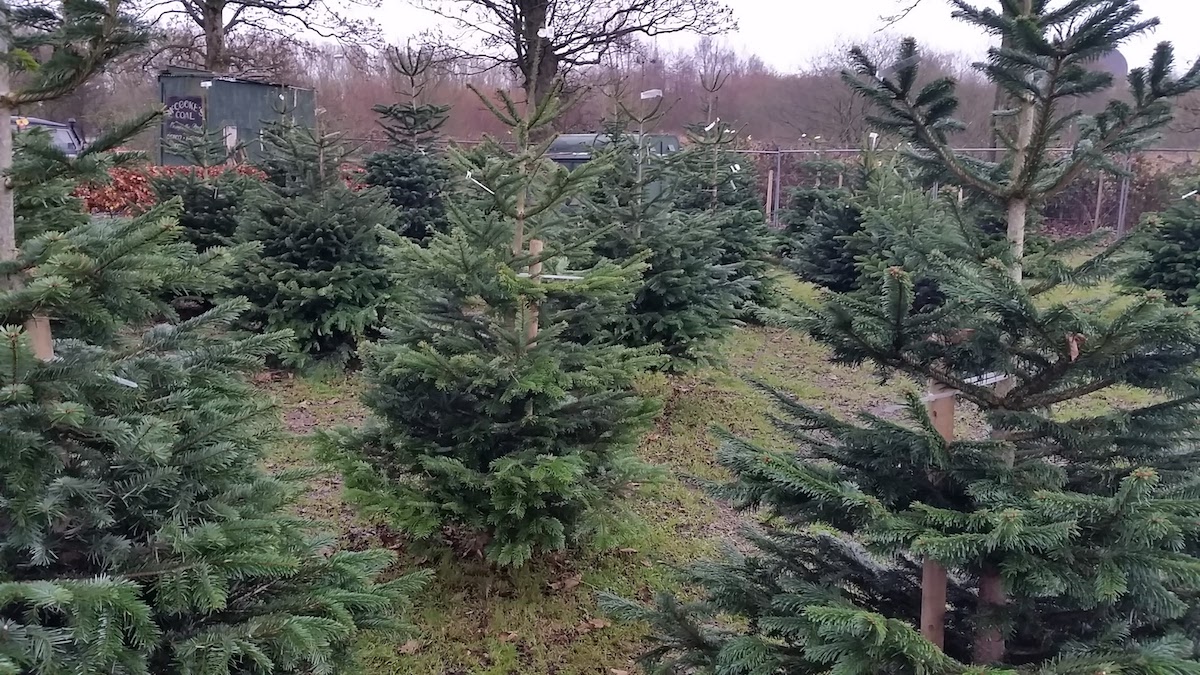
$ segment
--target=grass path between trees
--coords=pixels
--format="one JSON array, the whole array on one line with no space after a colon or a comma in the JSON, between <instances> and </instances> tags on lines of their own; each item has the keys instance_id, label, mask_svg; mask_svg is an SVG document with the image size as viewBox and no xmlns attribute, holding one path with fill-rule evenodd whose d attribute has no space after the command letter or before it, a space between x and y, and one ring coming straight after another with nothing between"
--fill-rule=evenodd
<instances>
[{"instance_id":1,"label":"grass path between trees","mask_svg":"<svg viewBox=\"0 0 1200 675\"><path fill-rule=\"evenodd\" d=\"M674 570L740 541L739 530L754 517L739 514L704 493L702 481L723 478L723 470L714 463L715 443L709 430L713 424L782 449L787 447L770 423L771 406L766 395L749 384L752 379L791 393L804 402L846 417L864 409L885 415L887 406L900 402L903 388L917 385L896 380L882 385L869 370L830 365L825 349L801 334L776 328L739 328L721 348L721 364L682 376L649 376L640 384L645 393L662 401L664 410L642 441L640 455L663 469L660 481L638 487L628 501L633 512L626 525L610 533L606 549L541 560L515 572L490 570L483 561L458 559L450 552L416 548L385 530L362 521L341 500L341 485L334 474L316 478L298 508L306 516L338 533L344 547L386 546L398 552L403 570L418 566L436 569L436 578L417 602L411 617L416 629L412 635L369 634L359 646L364 671L377 675L400 673L416 675L626 675L640 671L634 661L643 648L641 627L611 624L596 608L596 593L601 590L649 600L662 588L680 591ZM269 467L276 470L313 466L311 435L318 429L363 422L367 414L357 401L358 380L345 375L329 378L284 378L261 384L278 403L288 436L270 457ZM781 278L788 293L801 300L813 297L812 288ZM1121 405L1123 396L1109 392L1094 402L1098 405ZM968 411L961 420L965 428L978 425Z\"/></svg>"}]
</instances>

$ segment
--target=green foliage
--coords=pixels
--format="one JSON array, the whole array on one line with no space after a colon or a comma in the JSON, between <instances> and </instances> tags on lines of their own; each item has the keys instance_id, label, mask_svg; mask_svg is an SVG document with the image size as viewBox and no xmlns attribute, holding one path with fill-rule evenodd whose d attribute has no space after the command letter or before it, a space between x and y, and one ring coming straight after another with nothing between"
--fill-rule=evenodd
<instances>
[{"instance_id":1,"label":"green foliage","mask_svg":"<svg viewBox=\"0 0 1200 675\"><path fill-rule=\"evenodd\" d=\"M1137 287L1161 291L1174 304L1194 304L1200 295L1200 201L1187 199L1176 203L1163 213L1150 217L1138 233L1135 246L1145 256L1131 271L1127 278L1128 283Z\"/></svg>"},{"instance_id":2,"label":"green foliage","mask_svg":"<svg viewBox=\"0 0 1200 675\"><path fill-rule=\"evenodd\" d=\"M435 232L444 232L449 229L443 194L450 180L450 168L442 159L424 152L402 147L397 147L370 155L365 161L364 183L386 190L391 204L397 209L396 221L389 226L396 232L419 241L428 240Z\"/></svg>"},{"instance_id":3,"label":"green foliage","mask_svg":"<svg viewBox=\"0 0 1200 675\"><path fill-rule=\"evenodd\" d=\"M866 251L865 243L859 235L863 228L863 210L848 191L839 189L801 188L793 193L787 221L791 252L783 263L802 279L837 292L848 292L860 287L860 277L857 261Z\"/></svg>"},{"instance_id":4,"label":"green foliage","mask_svg":"<svg viewBox=\"0 0 1200 675\"><path fill-rule=\"evenodd\" d=\"M350 646L360 629L395 626L396 610L424 582L425 574L405 575L390 583L375 582L393 560L387 551L342 552L287 511L306 476L267 476L260 467L264 447L274 440L273 410L246 382L245 376L288 342L288 334L272 333L236 338L225 332L248 304L234 299L180 323L161 299L166 292L209 293L222 285L244 251L217 247L198 254L172 222L180 204L173 200L136 219L74 217L58 224L61 205L23 211L26 227L15 268L34 270L22 288L0 292L5 327L0 330L0 373L6 383L0 405L0 603L0 672L156 673L333 672L350 665ZM55 360L35 359L20 323L33 313L52 318ZM72 181L72 166L51 172ZM24 186L29 175L17 172L13 183Z\"/></svg>"},{"instance_id":5,"label":"green foliage","mask_svg":"<svg viewBox=\"0 0 1200 675\"><path fill-rule=\"evenodd\" d=\"M169 147L170 154L183 158L192 169L179 173L171 173L153 176L150 182L157 200L163 202L177 197L182 201L183 209L179 222L188 240L202 251L213 246L228 246L233 244L250 192L257 182L254 178L237 171L234 166L226 165L232 153L215 133L199 131L187 136Z\"/></svg>"},{"instance_id":6,"label":"green foliage","mask_svg":"<svg viewBox=\"0 0 1200 675\"><path fill-rule=\"evenodd\" d=\"M1189 608L1200 587L1194 472L1200 456L1186 443L1197 418L1194 368L1200 360L1200 321L1189 311L1169 308L1160 297L1112 298L1085 306L1035 301L1057 283L1024 287L949 224L917 231L911 258L886 272L877 296L829 294L821 308L787 321L833 349L838 362L875 364L884 374L898 371L921 381L933 378L959 391L1002 436L945 442L913 394L897 420L865 413L852 423L806 407L777 392L781 430L793 437L796 447L770 450L726 434L718 459L737 479L715 491L740 508L766 509L777 517L749 536L757 551L699 565L688 577L708 591L700 604L683 610L665 598L658 610L642 610L656 628L660 658L681 658L707 672L913 672L937 662L928 672L972 673L972 645L982 620L973 585L980 575L999 569L1010 600L1002 619L1010 667L1069 674L1086 664L1105 663L1146 673L1182 672L1195 657L1188 635L1194 631ZM951 569L945 658L917 634L923 556L932 556ZM1121 385L1157 390L1167 401L1062 421L1048 411L1095 391ZM1063 283L1086 284L1101 279L1111 257L1108 253L1062 273ZM918 303L912 275L930 276L946 296L936 307ZM984 372L1010 372L1015 383L1008 392L972 383L969 378ZM736 624L706 625L717 614L738 617Z\"/></svg>"},{"instance_id":7,"label":"green foliage","mask_svg":"<svg viewBox=\"0 0 1200 675\"><path fill-rule=\"evenodd\" d=\"M239 271L237 291L251 300L255 307L245 318L250 328L273 331L288 329L297 337L300 361L310 357L349 360L360 340L377 333L392 288L379 247L377 227L394 222L396 216L383 191L376 189L355 190L346 184L338 170L341 149L335 138L283 124L271 127L265 135L266 155L263 166L270 180L251 194L250 212L238 229L238 240L257 244L260 252Z\"/></svg>"},{"instance_id":8,"label":"green foliage","mask_svg":"<svg viewBox=\"0 0 1200 675\"><path fill-rule=\"evenodd\" d=\"M639 432L657 408L633 393L633 378L655 360L638 350L598 340L582 342L565 335L570 326L599 307L629 303L642 265L601 262L587 269L571 271L572 280L536 279L522 275L536 262L549 274L567 251L555 249L549 234L566 230L562 205L594 181L596 169L569 172L544 159L545 145L529 143L529 133L545 128L560 106L557 93L526 116L504 95L496 111L513 129L519 148L514 152L489 142L486 165L478 170L474 199L450 202L451 232L434 236L425 247L393 235L388 250L396 283L410 290L391 319L386 337L362 350L367 388L362 399L374 414L364 430L341 430L324 438L324 456L344 471L349 497L370 513L422 539L447 534L462 547L479 549L499 565L521 565L538 553L562 549L587 537L613 512L613 499L645 469L631 452ZM524 240L541 237L548 239L548 249L540 255L527 251ZM471 160L456 156L465 175Z\"/></svg>"}]
</instances>

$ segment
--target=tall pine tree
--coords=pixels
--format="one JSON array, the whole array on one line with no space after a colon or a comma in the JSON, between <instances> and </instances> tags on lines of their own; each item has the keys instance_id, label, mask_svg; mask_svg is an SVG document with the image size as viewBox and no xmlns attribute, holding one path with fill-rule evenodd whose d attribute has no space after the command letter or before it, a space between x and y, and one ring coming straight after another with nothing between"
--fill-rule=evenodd
<instances>
[{"instance_id":1,"label":"tall pine tree","mask_svg":"<svg viewBox=\"0 0 1200 675\"><path fill-rule=\"evenodd\" d=\"M394 236L391 247L396 282L411 290L384 339L363 350L367 385L363 399L374 415L365 428L328 437L325 455L343 468L350 497L372 513L420 538L453 535L454 543L477 547L498 565L521 565L540 552L559 550L585 539L613 516L614 499L643 469L632 451L638 433L656 409L633 392L633 378L654 360L641 352L601 340L579 341L564 334L600 307L629 302L641 265L603 262L584 270L559 269L571 252L556 247L552 234L570 229L562 204L584 191L602 167L598 165L570 172L544 158L549 142L534 142L562 109L561 84L537 105L519 105L502 93L493 112L512 129L515 151L488 141L485 153L456 159L474 189L474 199L455 199L450 205L451 232L435 235L426 248Z\"/></svg>"},{"instance_id":2,"label":"tall pine tree","mask_svg":"<svg viewBox=\"0 0 1200 675\"><path fill-rule=\"evenodd\" d=\"M1197 669L1195 604L1200 588L1200 507L1192 433L1197 421L1200 323L1191 311L1169 307L1160 293L1082 301L1055 299L1050 290L1096 283L1119 267L1116 248L1074 266L1050 259L1037 280L1024 280L1023 229L1030 207L1075 176L1083 163L1108 165L1108 154L1139 146L1169 119L1169 99L1200 87L1200 66L1174 79L1170 46L1160 46L1149 68L1130 73L1132 103L1117 101L1091 119L1063 111L1071 97L1103 91L1111 78L1089 70L1096 57L1152 27L1128 0L1083 0L1067 3L1008 1L1003 15L956 2L956 15L1003 37L979 68L1015 98L1015 136L1005 136L1008 151L994 163L959 157L946 146L956 102L953 82L940 79L915 92L919 56L912 41L905 41L896 67L886 77L858 51L860 87L883 108L879 122L913 141L917 166L950 171L968 188L991 193L1006 205L1009 245L997 255L977 229L963 228L957 203L927 204L918 224L896 217L894 234L909 233L907 253L884 272L875 297L829 293L820 307L787 321L831 348L836 360L931 382L977 408L992 430L986 438L951 439L954 425L911 394L898 420L866 412L849 422L775 394L796 447L780 453L728 435L718 458L738 479L719 492L744 507L762 507L779 517L751 536L757 552L699 566L693 578L707 589L706 599L688 606L664 597L655 611L610 598L613 610L652 621L661 646L650 656L703 672L876 673L1182 673ZM1109 408L1086 399L1119 387L1143 390L1153 403ZM1067 158L1051 159L1053 140L1074 122L1080 138ZM929 278L944 296L937 303L918 303L913 280ZM712 625L717 614L737 616L736 623Z\"/></svg>"}]
</instances>

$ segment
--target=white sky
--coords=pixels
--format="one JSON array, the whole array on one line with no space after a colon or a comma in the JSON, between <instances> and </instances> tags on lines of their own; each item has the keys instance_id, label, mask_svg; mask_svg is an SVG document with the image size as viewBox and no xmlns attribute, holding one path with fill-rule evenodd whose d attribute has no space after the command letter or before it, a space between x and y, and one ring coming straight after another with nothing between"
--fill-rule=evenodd
<instances>
[{"instance_id":1,"label":"white sky","mask_svg":"<svg viewBox=\"0 0 1200 675\"><path fill-rule=\"evenodd\" d=\"M895 14L905 0L724 0L734 11L740 29L722 38L726 43L744 52L755 53L771 66L784 71L796 70L838 41L868 38L885 26L884 16ZM1190 65L1200 54L1200 0L1140 0L1145 16L1158 16L1163 24L1151 35L1129 43L1122 50L1132 67L1144 66L1156 43L1165 40L1174 42L1180 65ZM987 43L976 30L950 17L950 4L944 0L924 0L917 10L890 29L889 33L914 36L923 44L946 51L962 52L977 56L986 49ZM380 22L389 38L397 42L434 24L434 17L399 0L385 0L385 10L372 12L377 17L387 14ZM660 47L673 48L689 45L694 38L672 36L660 39ZM977 4L999 6L997 0L976 0Z\"/></svg>"}]
</instances>

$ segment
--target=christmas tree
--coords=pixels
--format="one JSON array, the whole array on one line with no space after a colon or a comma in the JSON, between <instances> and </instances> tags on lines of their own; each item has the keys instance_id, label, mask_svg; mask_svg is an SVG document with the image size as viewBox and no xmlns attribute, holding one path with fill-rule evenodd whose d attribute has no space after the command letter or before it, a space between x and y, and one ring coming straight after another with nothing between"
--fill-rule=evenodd
<instances>
[{"instance_id":1,"label":"christmas tree","mask_svg":"<svg viewBox=\"0 0 1200 675\"><path fill-rule=\"evenodd\" d=\"M1150 67L1130 74L1132 103L1116 102L1094 118L1079 120L1080 141L1068 158L1049 160L1050 140L1078 115L1057 112L1072 97L1105 89L1110 78L1087 69L1097 56L1151 27L1131 1L1082 0L1054 8L1043 2L1007 3L1005 15L956 3L958 16L1003 36L980 69L1017 98L1018 133L997 165L960 158L942 145L953 128L954 83L939 80L913 92L919 59L912 41L904 42L899 63L886 77L860 56L860 84L884 109L880 122L913 138L918 168L941 162L967 185L1005 193L1008 247L992 252L980 228L963 228L957 197L924 203L917 223L893 213L890 236L909 242L883 274L875 296L829 293L817 309L783 320L829 346L839 363L874 365L883 376L902 375L933 383L928 402L911 393L895 418L873 410L850 422L774 393L784 412L778 423L797 446L781 453L726 434L719 459L737 478L718 492L743 507L764 509L775 518L750 536L758 550L696 567L692 578L708 591L702 601L685 605L665 596L654 610L609 598L613 611L652 622L660 646L649 656L680 670L732 673L1182 673L1197 668L1195 604L1200 588L1200 501L1195 500L1198 456L1191 444L1196 414L1200 323L1192 311L1170 307L1159 293L1074 302L1050 291L1109 279L1121 261L1116 247L1074 266L1049 260L1040 279L1025 280L1021 224L1038 200L1104 154L1136 147L1169 119L1169 99L1200 86L1200 67L1173 79L1170 46L1160 46ZM992 430L986 437L955 438L953 399L970 402ZM1096 406L1093 398L1121 387L1147 392L1121 408ZM936 302L918 303L915 279L930 279L942 295ZM904 200L933 200L913 190Z\"/></svg>"},{"instance_id":2,"label":"christmas tree","mask_svg":"<svg viewBox=\"0 0 1200 675\"><path fill-rule=\"evenodd\" d=\"M0 410L0 621L0 672L9 673L298 673L331 672L348 666L350 646L358 629L392 624L397 604L423 581L421 574L378 585L374 581L392 559L387 552L340 553L285 509L298 490L297 476L272 478L258 468L272 429L270 406L249 388L244 375L287 341L279 332L233 339L224 330L246 306L243 300L231 300L187 321L178 322L161 299L164 291L208 292L238 263L236 250L217 247L201 254L179 237L177 200L134 219L89 218L69 211L62 190L104 168L118 137L110 134L70 161L46 145L24 145L17 161L0 155L0 164L10 166L22 225L16 238L13 220L0 225L15 245L0 269L9 281L0 293L5 349L0 364L5 383ZM106 61L138 43L144 28L130 22L121 3L68 3L58 16L45 7L4 17L30 53L51 56L9 100L65 93ZM40 189L52 198L41 212L26 191ZM60 49L36 50L38 42Z\"/></svg>"},{"instance_id":3,"label":"christmas tree","mask_svg":"<svg viewBox=\"0 0 1200 675\"><path fill-rule=\"evenodd\" d=\"M425 102L429 73L434 64L434 52L427 48L395 50L389 52L389 61L393 70L402 80L405 101L396 104L375 106L373 110L381 116L380 122L390 146L387 150L373 154L366 159L364 180L369 185L386 189L392 203L399 211L393 230L417 241L427 240L433 233L447 231L448 225L443 198L450 178L450 168L440 156L441 150L437 144L437 133L447 120L450 107Z\"/></svg>"},{"instance_id":4,"label":"christmas tree","mask_svg":"<svg viewBox=\"0 0 1200 675\"><path fill-rule=\"evenodd\" d=\"M251 196L250 212L238 229L238 240L256 243L261 251L240 271L237 292L247 297L256 306L246 319L249 327L270 330L290 330L297 337L299 354L293 358L301 362L311 357L343 361L352 357L358 341L377 332L392 288L379 247L377 227L394 222L396 215L383 190L376 188L357 190L348 185L341 168L346 154L336 135L305 129L285 120L268 125L263 135L265 154L261 164L268 181Z\"/></svg>"},{"instance_id":5,"label":"christmas tree","mask_svg":"<svg viewBox=\"0 0 1200 675\"><path fill-rule=\"evenodd\" d=\"M610 329L628 346L653 347L670 359L663 364L669 369L687 367L708 357L708 349L731 330L738 302L749 294L750 281L738 277L743 263L721 263L724 252L717 214L704 210L689 213L674 206L677 193L675 166L650 151L643 137L627 135L628 120L636 113L626 110L624 120L614 120L608 131L609 143L595 161L601 168L591 203L595 206L584 211L586 229L575 238L593 240L592 253L602 259L617 260L644 258L649 266L622 325ZM645 127L658 112L651 109L638 126Z\"/></svg>"},{"instance_id":6,"label":"christmas tree","mask_svg":"<svg viewBox=\"0 0 1200 675\"><path fill-rule=\"evenodd\" d=\"M201 250L214 246L229 246L235 244L238 225L243 220L249 194L258 180L247 173L249 168L236 163L235 158L242 148L228 148L216 133L205 130L184 133L182 138L169 143L169 153L186 160L188 166L181 171L157 175L151 178L151 186L158 201L163 202L177 197L182 201L183 207L180 224L188 240Z\"/></svg>"},{"instance_id":7,"label":"christmas tree","mask_svg":"<svg viewBox=\"0 0 1200 675\"><path fill-rule=\"evenodd\" d=\"M558 86L538 103L521 106L502 94L492 110L512 129L516 150L488 141L484 167L463 156L455 159L475 188L475 199L450 201L451 232L436 234L425 248L395 236L390 248L398 281L412 292L390 324L387 338L364 349L366 388L363 399L374 415L363 431L343 431L327 438L325 456L343 468L350 497L370 513L422 539L446 534L456 546L483 554L500 565L521 565L536 554L578 543L611 520L615 498L644 470L632 451L638 433L657 408L633 392L633 378L655 360L639 351L600 340L578 341L565 335L572 325L602 307L630 302L642 265L602 262L580 271L562 268L572 252L556 247L550 234L578 228L565 223L564 202L581 196L603 167L598 165L570 172L544 158L549 143L535 143L531 136L545 131L563 106Z\"/></svg>"},{"instance_id":8,"label":"christmas tree","mask_svg":"<svg viewBox=\"0 0 1200 675\"><path fill-rule=\"evenodd\" d=\"M738 315L750 319L758 308L774 306L775 302L768 258L774 246L774 238L768 227L758 193L753 161L749 157L735 151L738 134L724 125L719 118L706 125L696 125L689 129L689 143L682 153L673 159L676 174L672 177L675 208L688 213L707 212L716 222L721 252L719 264L737 266L732 280L745 290L737 302Z\"/></svg>"},{"instance_id":9,"label":"christmas tree","mask_svg":"<svg viewBox=\"0 0 1200 675\"><path fill-rule=\"evenodd\" d=\"M1160 290L1173 303L1181 305L1194 305L1200 297L1200 203L1191 197L1171 205L1164 213L1154 215L1147 219L1146 228L1137 234L1136 247L1145 255L1131 271L1125 280L1135 287Z\"/></svg>"}]
</instances>

